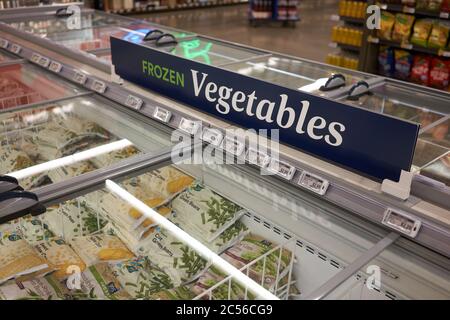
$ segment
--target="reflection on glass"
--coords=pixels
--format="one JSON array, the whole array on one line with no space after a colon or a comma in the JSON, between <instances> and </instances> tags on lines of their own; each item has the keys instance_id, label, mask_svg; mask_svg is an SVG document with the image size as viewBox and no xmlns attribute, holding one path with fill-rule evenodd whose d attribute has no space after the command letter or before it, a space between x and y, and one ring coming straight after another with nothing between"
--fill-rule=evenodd
<instances>
[{"instance_id":1,"label":"reflection on glass","mask_svg":"<svg viewBox=\"0 0 450 320\"><path fill-rule=\"evenodd\" d=\"M450 119L435 125L421 134L419 138L429 141L433 143L444 147L450 149Z\"/></svg>"},{"instance_id":2,"label":"reflection on glass","mask_svg":"<svg viewBox=\"0 0 450 320\"><path fill-rule=\"evenodd\" d=\"M450 187L450 152L436 160L425 167L421 171L421 175L427 176L433 179L441 182L445 184Z\"/></svg>"},{"instance_id":3,"label":"reflection on glass","mask_svg":"<svg viewBox=\"0 0 450 320\"><path fill-rule=\"evenodd\" d=\"M318 90L326 81L330 76L337 72L328 66L317 65L310 62L306 62L277 56L273 56L265 58L257 58L250 61L233 64L226 66L224 68L249 76L296 90L300 90L306 92L318 92ZM343 73L347 80L347 85L363 79L361 76L357 76L350 73Z\"/></svg>"},{"instance_id":4,"label":"reflection on glass","mask_svg":"<svg viewBox=\"0 0 450 320\"><path fill-rule=\"evenodd\" d=\"M0 67L0 111L4 109L35 103L47 100L55 99L76 94L81 91L71 84L55 77L47 73L42 72L40 69L33 66L21 64L14 64Z\"/></svg>"},{"instance_id":5,"label":"reflection on glass","mask_svg":"<svg viewBox=\"0 0 450 320\"><path fill-rule=\"evenodd\" d=\"M144 151L153 151L170 144L169 140L163 133L151 132L145 133L141 126L134 124L121 113L105 110L110 107L100 101L90 98L79 98L21 112L3 114L0 118L0 137L1 153L0 174L8 174L19 179L21 185L26 189L30 189L47 184L64 180L99 168L103 168L116 162L128 158ZM137 141L144 139L146 144L134 145L131 141Z\"/></svg>"},{"instance_id":6,"label":"reflection on glass","mask_svg":"<svg viewBox=\"0 0 450 320\"><path fill-rule=\"evenodd\" d=\"M419 169L425 166L431 162L439 158L448 152L448 149L432 143L425 141L427 140L418 139L413 160L413 166Z\"/></svg>"},{"instance_id":7,"label":"reflection on glass","mask_svg":"<svg viewBox=\"0 0 450 320\"><path fill-rule=\"evenodd\" d=\"M13 60L18 58L15 58L8 54L4 52L1 52L0 50L0 63Z\"/></svg>"}]
</instances>

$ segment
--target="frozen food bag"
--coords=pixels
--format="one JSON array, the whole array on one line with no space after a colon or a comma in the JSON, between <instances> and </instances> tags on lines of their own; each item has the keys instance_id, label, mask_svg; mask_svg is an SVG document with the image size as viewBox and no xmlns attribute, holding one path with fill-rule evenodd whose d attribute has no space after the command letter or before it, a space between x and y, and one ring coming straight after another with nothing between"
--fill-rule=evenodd
<instances>
[{"instance_id":1,"label":"frozen food bag","mask_svg":"<svg viewBox=\"0 0 450 320\"><path fill-rule=\"evenodd\" d=\"M254 294L249 290L246 291L245 287L238 283L232 279L230 284L228 280L218 286L218 283L227 278L227 275L221 271L216 267L212 266L203 274L199 278L191 287L191 291L197 296L206 292L204 291L210 290L212 300L252 300L256 298ZM204 300L211 298L208 293L200 298Z\"/></svg>"},{"instance_id":2,"label":"frozen food bag","mask_svg":"<svg viewBox=\"0 0 450 320\"><path fill-rule=\"evenodd\" d=\"M433 26L433 21L429 19L419 19L421 20L417 20L415 24L414 23L413 33L411 37L411 43L412 43L419 46L426 47L431 30Z\"/></svg>"},{"instance_id":3,"label":"frozen food bag","mask_svg":"<svg viewBox=\"0 0 450 320\"><path fill-rule=\"evenodd\" d=\"M73 267L77 267L81 271L85 271L86 265L81 259L67 243L63 239L57 238L47 241L42 241L38 243L34 244L34 248L39 255L44 258L50 267L56 271L52 274L58 279L63 279L73 273L71 271Z\"/></svg>"},{"instance_id":4,"label":"frozen food bag","mask_svg":"<svg viewBox=\"0 0 450 320\"><path fill-rule=\"evenodd\" d=\"M395 15L386 11L381 11L380 28L378 31L378 36L383 39L390 40L392 40L392 31L394 26L395 20Z\"/></svg>"},{"instance_id":5,"label":"frozen food bag","mask_svg":"<svg viewBox=\"0 0 450 320\"><path fill-rule=\"evenodd\" d=\"M18 235L32 245L37 242L47 239L52 238L54 235L49 229L47 225L41 221L39 217L35 217L28 215L11 221L0 226L0 230L5 230L7 229L16 231Z\"/></svg>"},{"instance_id":6,"label":"frozen food bag","mask_svg":"<svg viewBox=\"0 0 450 320\"><path fill-rule=\"evenodd\" d=\"M13 241L9 241L5 244L0 246L0 284L10 279L17 278L17 277L43 270L49 268L49 267L45 260L37 254L32 246L31 246L24 240L16 237L17 240Z\"/></svg>"},{"instance_id":7,"label":"frozen food bag","mask_svg":"<svg viewBox=\"0 0 450 320\"><path fill-rule=\"evenodd\" d=\"M169 276L163 271L155 266L149 264L148 260L142 257L132 259L127 261L110 265L116 278L122 286L130 295L133 299L150 299L152 294L158 293L163 290L172 289L174 286Z\"/></svg>"},{"instance_id":8,"label":"frozen food bag","mask_svg":"<svg viewBox=\"0 0 450 320\"><path fill-rule=\"evenodd\" d=\"M278 249L266 256L265 269L264 271L264 258L258 261L249 268L249 277L266 288L271 290L275 285L276 279L283 279L289 270L289 266L294 255L289 251L285 249ZM253 235L249 235L220 255L222 257L237 268L240 269L254 260L259 258L263 255L274 249L277 245L259 236ZM280 262L280 267L278 270L278 262ZM281 250L281 258L280 255L280 250Z\"/></svg>"},{"instance_id":9,"label":"frozen food bag","mask_svg":"<svg viewBox=\"0 0 450 320\"><path fill-rule=\"evenodd\" d=\"M134 257L133 253L129 250L121 240L116 236L104 234L93 235L73 238L70 242L71 246L86 264L88 266L90 266L100 262L108 262L128 260Z\"/></svg>"},{"instance_id":10,"label":"frozen food bag","mask_svg":"<svg viewBox=\"0 0 450 320\"><path fill-rule=\"evenodd\" d=\"M395 67L394 50L390 47L384 46L380 46L380 49L378 57L378 69L380 74L388 77L392 77L393 76L395 71Z\"/></svg>"},{"instance_id":11,"label":"frozen food bag","mask_svg":"<svg viewBox=\"0 0 450 320\"><path fill-rule=\"evenodd\" d=\"M395 71L394 76L398 79L407 80L410 76L411 69L412 65L412 57L411 53L405 50L396 50L394 51L395 57Z\"/></svg>"},{"instance_id":12,"label":"frozen food bag","mask_svg":"<svg viewBox=\"0 0 450 320\"><path fill-rule=\"evenodd\" d=\"M428 40L428 47L433 48L439 49L443 49L446 47L448 39L449 39L450 28L450 24L448 23L440 22L436 22L433 26L433 27Z\"/></svg>"},{"instance_id":13,"label":"frozen food bag","mask_svg":"<svg viewBox=\"0 0 450 320\"><path fill-rule=\"evenodd\" d=\"M54 287L51 282L49 282L47 277L42 277L38 278L34 278L30 280L21 282L13 282L0 286L0 300L61 300L64 296L60 294L60 291L58 287Z\"/></svg>"},{"instance_id":14,"label":"frozen food bag","mask_svg":"<svg viewBox=\"0 0 450 320\"><path fill-rule=\"evenodd\" d=\"M179 287L171 289L165 290L163 290L157 293L151 295L150 300L191 300L196 296L190 291L189 287L185 286L179 286Z\"/></svg>"},{"instance_id":15,"label":"frozen food bag","mask_svg":"<svg viewBox=\"0 0 450 320\"><path fill-rule=\"evenodd\" d=\"M241 217L246 211L242 207L223 197L201 184L197 183L192 185L186 190L173 199L170 205L175 214L174 221L186 230L195 230L196 234L201 235L204 240L211 242Z\"/></svg>"},{"instance_id":16,"label":"frozen food bag","mask_svg":"<svg viewBox=\"0 0 450 320\"><path fill-rule=\"evenodd\" d=\"M132 146L128 146L128 147L108 153L97 156L95 158L91 159L91 161L96 167L101 168L108 166L112 164L131 157L140 153L140 152L136 147Z\"/></svg>"},{"instance_id":17,"label":"frozen food bag","mask_svg":"<svg viewBox=\"0 0 450 320\"><path fill-rule=\"evenodd\" d=\"M405 43L409 41L410 36L415 17L411 15L397 13L395 17L395 23L394 28L392 34L392 40L398 42Z\"/></svg>"},{"instance_id":18,"label":"frozen food bag","mask_svg":"<svg viewBox=\"0 0 450 320\"><path fill-rule=\"evenodd\" d=\"M135 253L136 255L148 257L149 261L167 273L173 282L174 286L178 286L195 280L208 266L208 262L204 259L193 249L188 245L182 242L167 230L158 226L150 230L153 230L144 241L143 240Z\"/></svg>"},{"instance_id":19,"label":"frozen food bag","mask_svg":"<svg viewBox=\"0 0 450 320\"><path fill-rule=\"evenodd\" d=\"M60 167L49 171L48 174L49 177L54 183L66 180L70 178L74 177L93 171L97 169L93 163L89 161L80 161L82 162L77 162L69 165Z\"/></svg>"},{"instance_id":20,"label":"frozen food bag","mask_svg":"<svg viewBox=\"0 0 450 320\"><path fill-rule=\"evenodd\" d=\"M30 157L24 152L7 146L1 146L0 151L0 174L5 174L20 170L34 165L34 163Z\"/></svg>"},{"instance_id":21,"label":"frozen food bag","mask_svg":"<svg viewBox=\"0 0 450 320\"><path fill-rule=\"evenodd\" d=\"M55 235L64 239L69 240L75 237L84 236L100 231L107 223L107 221L93 209L88 205L84 198L79 198L77 199L69 200L60 205L48 207L46 213L40 216L41 221L47 225L50 230L52 230Z\"/></svg>"}]
</instances>

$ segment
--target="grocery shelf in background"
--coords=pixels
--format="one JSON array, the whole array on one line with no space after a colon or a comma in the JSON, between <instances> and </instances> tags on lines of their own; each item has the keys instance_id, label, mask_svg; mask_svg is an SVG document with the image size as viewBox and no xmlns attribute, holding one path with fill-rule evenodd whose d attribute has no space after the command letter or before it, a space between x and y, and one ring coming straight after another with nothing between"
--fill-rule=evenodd
<instances>
[{"instance_id":1,"label":"grocery shelf in background","mask_svg":"<svg viewBox=\"0 0 450 320\"><path fill-rule=\"evenodd\" d=\"M260 22L264 22L279 21L283 23L283 26L291 26L295 27L295 23L299 20L299 16L298 11L299 0L249 0L249 20L252 25L256 25Z\"/></svg>"}]
</instances>

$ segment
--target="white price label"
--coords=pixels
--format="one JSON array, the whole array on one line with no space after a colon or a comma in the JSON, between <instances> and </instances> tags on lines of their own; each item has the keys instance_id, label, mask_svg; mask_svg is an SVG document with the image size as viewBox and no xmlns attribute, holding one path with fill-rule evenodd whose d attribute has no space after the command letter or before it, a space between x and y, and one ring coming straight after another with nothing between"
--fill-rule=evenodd
<instances>
[{"instance_id":1,"label":"white price label","mask_svg":"<svg viewBox=\"0 0 450 320\"><path fill-rule=\"evenodd\" d=\"M449 19L450 15L450 13L448 12L440 12L440 18L445 19Z\"/></svg>"},{"instance_id":2,"label":"white price label","mask_svg":"<svg viewBox=\"0 0 450 320\"><path fill-rule=\"evenodd\" d=\"M50 61L48 58L41 56L38 62L39 65L45 68L49 67Z\"/></svg>"},{"instance_id":3,"label":"white price label","mask_svg":"<svg viewBox=\"0 0 450 320\"><path fill-rule=\"evenodd\" d=\"M440 51L439 54L440 55L444 57L450 57L450 51Z\"/></svg>"},{"instance_id":4,"label":"white price label","mask_svg":"<svg viewBox=\"0 0 450 320\"><path fill-rule=\"evenodd\" d=\"M165 123L168 123L170 120L172 116L172 113L169 111L160 107L156 107L153 115L154 117L155 118Z\"/></svg>"},{"instance_id":5,"label":"white price label","mask_svg":"<svg viewBox=\"0 0 450 320\"><path fill-rule=\"evenodd\" d=\"M189 134L194 135L198 131L199 127L199 122L186 119L187 118L182 118L179 124L179 129Z\"/></svg>"},{"instance_id":6,"label":"white price label","mask_svg":"<svg viewBox=\"0 0 450 320\"><path fill-rule=\"evenodd\" d=\"M403 8L403 12L405 13L414 14L415 12L415 8L413 7L404 6Z\"/></svg>"},{"instance_id":7,"label":"white price label","mask_svg":"<svg viewBox=\"0 0 450 320\"><path fill-rule=\"evenodd\" d=\"M249 148L247 152L246 160L250 163L258 166L262 168L266 168L270 161L270 157L265 153L254 149L253 148Z\"/></svg>"},{"instance_id":8,"label":"white price label","mask_svg":"<svg viewBox=\"0 0 450 320\"><path fill-rule=\"evenodd\" d=\"M320 177L307 172L303 172L298 182L299 185L309 190L321 195L325 195L329 185L328 181Z\"/></svg>"},{"instance_id":9,"label":"white price label","mask_svg":"<svg viewBox=\"0 0 450 320\"><path fill-rule=\"evenodd\" d=\"M84 85L86 83L87 77L86 75L80 72L75 72L74 76L73 77L73 81L75 81L77 83Z\"/></svg>"},{"instance_id":10,"label":"white price label","mask_svg":"<svg viewBox=\"0 0 450 320\"><path fill-rule=\"evenodd\" d=\"M16 44L12 44L10 48L9 47L10 52L12 52L16 54L19 54L22 48L20 48L22 47Z\"/></svg>"},{"instance_id":11,"label":"white price label","mask_svg":"<svg viewBox=\"0 0 450 320\"><path fill-rule=\"evenodd\" d=\"M91 86L91 89L99 93L103 93L105 92L107 87L105 83L101 81L97 80L94 80Z\"/></svg>"},{"instance_id":12,"label":"white price label","mask_svg":"<svg viewBox=\"0 0 450 320\"><path fill-rule=\"evenodd\" d=\"M335 42L330 42L329 45L329 47L333 48L337 48L338 46L339 45Z\"/></svg>"},{"instance_id":13,"label":"white price label","mask_svg":"<svg viewBox=\"0 0 450 320\"><path fill-rule=\"evenodd\" d=\"M411 237L416 237L417 234L421 226L421 221L405 213L395 211L389 208L385 212L382 223L390 227Z\"/></svg>"},{"instance_id":14,"label":"white price label","mask_svg":"<svg viewBox=\"0 0 450 320\"><path fill-rule=\"evenodd\" d=\"M244 152L245 148L245 144L237 140L239 138L235 137L225 136L220 146L222 149L236 156L239 156Z\"/></svg>"},{"instance_id":15,"label":"white price label","mask_svg":"<svg viewBox=\"0 0 450 320\"><path fill-rule=\"evenodd\" d=\"M62 65L60 63L53 61L50 63L49 70L51 70L52 72L59 73L62 69Z\"/></svg>"},{"instance_id":16,"label":"white price label","mask_svg":"<svg viewBox=\"0 0 450 320\"><path fill-rule=\"evenodd\" d=\"M0 47L5 49L7 48L9 43L8 41L4 39L0 39Z\"/></svg>"},{"instance_id":17,"label":"white price label","mask_svg":"<svg viewBox=\"0 0 450 320\"><path fill-rule=\"evenodd\" d=\"M368 38L368 42L372 43L377 44L380 42L380 39L375 37L369 36Z\"/></svg>"},{"instance_id":18,"label":"white price label","mask_svg":"<svg viewBox=\"0 0 450 320\"><path fill-rule=\"evenodd\" d=\"M268 170L273 173L288 180L292 180L293 177L295 173L296 169L295 167L291 165L281 161L272 158L269 164Z\"/></svg>"},{"instance_id":19,"label":"white price label","mask_svg":"<svg viewBox=\"0 0 450 320\"><path fill-rule=\"evenodd\" d=\"M125 102L126 105L134 109L138 110L142 107L143 103L143 100L139 98L132 95L128 95L128 96Z\"/></svg>"},{"instance_id":20,"label":"white price label","mask_svg":"<svg viewBox=\"0 0 450 320\"><path fill-rule=\"evenodd\" d=\"M401 46L401 48L405 49L410 50L414 47L412 46L414 45L406 43L402 43Z\"/></svg>"},{"instance_id":21,"label":"white price label","mask_svg":"<svg viewBox=\"0 0 450 320\"><path fill-rule=\"evenodd\" d=\"M202 135L202 140L211 144L215 146L219 146L221 143L223 139L223 134L218 130L217 129L205 128Z\"/></svg>"},{"instance_id":22,"label":"white price label","mask_svg":"<svg viewBox=\"0 0 450 320\"><path fill-rule=\"evenodd\" d=\"M40 60L41 56L39 54L35 53L33 53L30 60L34 63L38 64Z\"/></svg>"}]
</instances>

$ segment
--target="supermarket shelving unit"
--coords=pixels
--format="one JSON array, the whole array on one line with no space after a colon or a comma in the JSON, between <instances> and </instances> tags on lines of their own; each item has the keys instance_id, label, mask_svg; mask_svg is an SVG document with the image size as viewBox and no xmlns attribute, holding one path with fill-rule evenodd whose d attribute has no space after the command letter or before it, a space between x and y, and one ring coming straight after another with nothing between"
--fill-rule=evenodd
<instances>
[{"instance_id":1,"label":"supermarket shelving unit","mask_svg":"<svg viewBox=\"0 0 450 320\"><path fill-rule=\"evenodd\" d=\"M298 11L298 5L300 0L270 0L266 1L262 0L249 0L249 21L251 25L256 26L261 23L276 22L281 22L285 26L289 26L296 27L296 22L300 20L300 17Z\"/></svg>"}]
</instances>

